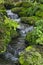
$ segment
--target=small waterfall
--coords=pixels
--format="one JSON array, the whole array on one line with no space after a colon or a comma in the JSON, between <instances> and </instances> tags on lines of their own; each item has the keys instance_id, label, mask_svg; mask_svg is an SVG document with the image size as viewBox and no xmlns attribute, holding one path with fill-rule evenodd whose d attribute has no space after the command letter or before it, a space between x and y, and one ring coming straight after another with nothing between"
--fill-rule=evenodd
<instances>
[{"instance_id":1,"label":"small waterfall","mask_svg":"<svg viewBox=\"0 0 43 65\"><path fill-rule=\"evenodd\" d=\"M18 17L18 15L11 12L11 10L8 10L6 11L9 18L13 19L17 19Z\"/></svg>"},{"instance_id":2,"label":"small waterfall","mask_svg":"<svg viewBox=\"0 0 43 65\"><path fill-rule=\"evenodd\" d=\"M8 17L14 20L19 23L20 26L16 29L19 31L20 35L20 37L16 40L14 41L13 39L13 44L12 45L8 45L8 47L7 52L3 55L5 55L5 59L8 59L16 63L18 60L18 56L20 53L20 52L24 50L25 46L25 40L24 40L27 33L27 32L32 30L33 28L33 26L30 26L26 24L21 23L21 19L19 18L17 14L11 12L11 10L7 10L6 12L7 12ZM12 53L13 53L13 54L12 55Z\"/></svg>"}]
</instances>

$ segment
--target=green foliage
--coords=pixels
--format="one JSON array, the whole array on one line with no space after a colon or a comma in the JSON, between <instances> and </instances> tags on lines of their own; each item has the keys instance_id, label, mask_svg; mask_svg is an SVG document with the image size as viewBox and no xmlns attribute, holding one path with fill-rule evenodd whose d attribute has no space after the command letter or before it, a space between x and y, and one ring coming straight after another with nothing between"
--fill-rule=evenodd
<instances>
[{"instance_id":1,"label":"green foliage","mask_svg":"<svg viewBox=\"0 0 43 65\"><path fill-rule=\"evenodd\" d=\"M15 31L16 29L19 25L18 23L13 20L10 19L6 17L5 22L4 20L5 24L8 24L10 26L8 27L13 27Z\"/></svg>"},{"instance_id":2,"label":"green foliage","mask_svg":"<svg viewBox=\"0 0 43 65\"><path fill-rule=\"evenodd\" d=\"M15 8L12 8L12 12L17 13L20 17L26 17L26 16L28 17L28 16L34 16L34 15L37 15L37 16L40 15L40 16L43 16L41 15L43 11L43 4L35 4L35 3L32 3L30 2L30 5L29 2L19 2L16 4ZM41 11L41 14L37 13L37 11ZM38 15L37 15L38 14Z\"/></svg>"},{"instance_id":3,"label":"green foliage","mask_svg":"<svg viewBox=\"0 0 43 65\"><path fill-rule=\"evenodd\" d=\"M37 20L39 20L39 18L35 16L30 16L32 17L21 17L21 22L24 23L31 25L34 25Z\"/></svg>"},{"instance_id":4,"label":"green foliage","mask_svg":"<svg viewBox=\"0 0 43 65\"><path fill-rule=\"evenodd\" d=\"M12 8L12 12L16 13L21 17L26 17L33 16L37 16L43 18L43 4L38 3L40 4L33 2L35 3L27 2L17 2L15 6L15 8Z\"/></svg>"},{"instance_id":5,"label":"green foliage","mask_svg":"<svg viewBox=\"0 0 43 65\"><path fill-rule=\"evenodd\" d=\"M15 7L15 5L11 3L7 2L9 3L5 2L4 5L6 9L10 9Z\"/></svg>"},{"instance_id":6,"label":"green foliage","mask_svg":"<svg viewBox=\"0 0 43 65\"><path fill-rule=\"evenodd\" d=\"M36 16L43 18L43 11L37 11L36 14Z\"/></svg>"},{"instance_id":7,"label":"green foliage","mask_svg":"<svg viewBox=\"0 0 43 65\"><path fill-rule=\"evenodd\" d=\"M10 32L8 32L5 25L3 24L5 23L0 22L0 53L5 51L6 50L6 46L7 44L10 40Z\"/></svg>"},{"instance_id":8,"label":"green foliage","mask_svg":"<svg viewBox=\"0 0 43 65\"><path fill-rule=\"evenodd\" d=\"M34 2L38 3L42 3L43 5L43 0L25 0L26 1L25 2L29 2L32 3L30 2L36 3ZM22 0L23 2L24 2L24 0Z\"/></svg>"},{"instance_id":9,"label":"green foliage","mask_svg":"<svg viewBox=\"0 0 43 65\"><path fill-rule=\"evenodd\" d=\"M0 15L6 16L7 15L6 10L0 10Z\"/></svg>"},{"instance_id":10,"label":"green foliage","mask_svg":"<svg viewBox=\"0 0 43 65\"><path fill-rule=\"evenodd\" d=\"M7 9L10 9L14 7L15 5L14 0L0 0L0 6L1 4L0 9L4 7ZM3 5L3 6L2 7L2 5Z\"/></svg>"},{"instance_id":11,"label":"green foliage","mask_svg":"<svg viewBox=\"0 0 43 65\"><path fill-rule=\"evenodd\" d=\"M12 37L17 37L18 35L16 29L19 25L19 24L12 20L8 18L4 18L6 19L2 22L1 20L0 23L0 53L5 52L6 48L8 44L11 40Z\"/></svg>"},{"instance_id":12,"label":"green foliage","mask_svg":"<svg viewBox=\"0 0 43 65\"><path fill-rule=\"evenodd\" d=\"M39 10L43 11L43 4L38 4L37 7L38 5Z\"/></svg>"},{"instance_id":13,"label":"green foliage","mask_svg":"<svg viewBox=\"0 0 43 65\"><path fill-rule=\"evenodd\" d=\"M3 22L5 18L5 17L1 12L0 15L0 21L2 21Z\"/></svg>"},{"instance_id":14,"label":"green foliage","mask_svg":"<svg viewBox=\"0 0 43 65\"><path fill-rule=\"evenodd\" d=\"M41 4L42 3L43 5L43 0L39 0Z\"/></svg>"},{"instance_id":15,"label":"green foliage","mask_svg":"<svg viewBox=\"0 0 43 65\"><path fill-rule=\"evenodd\" d=\"M15 1L13 0L9 1L11 0L3 0L8 3L13 3Z\"/></svg>"},{"instance_id":16,"label":"green foliage","mask_svg":"<svg viewBox=\"0 0 43 65\"><path fill-rule=\"evenodd\" d=\"M37 9L37 7L33 6L35 7L28 7L30 8L22 7L17 7L12 9L12 12L16 13L21 17L32 16L34 15Z\"/></svg>"},{"instance_id":17,"label":"green foliage","mask_svg":"<svg viewBox=\"0 0 43 65\"><path fill-rule=\"evenodd\" d=\"M43 5L43 0L35 0L39 3L42 3Z\"/></svg>"},{"instance_id":18,"label":"green foliage","mask_svg":"<svg viewBox=\"0 0 43 65\"><path fill-rule=\"evenodd\" d=\"M0 3L4 3L4 0L0 0Z\"/></svg>"},{"instance_id":19,"label":"green foliage","mask_svg":"<svg viewBox=\"0 0 43 65\"><path fill-rule=\"evenodd\" d=\"M4 0L4 5L6 9L10 9L14 7L15 7L14 0Z\"/></svg>"},{"instance_id":20,"label":"green foliage","mask_svg":"<svg viewBox=\"0 0 43 65\"><path fill-rule=\"evenodd\" d=\"M17 2L15 6L16 7L27 7L25 8L32 6L33 4L34 3L26 2Z\"/></svg>"},{"instance_id":21,"label":"green foliage","mask_svg":"<svg viewBox=\"0 0 43 65\"><path fill-rule=\"evenodd\" d=\"M1 3L0 6L0 14L4 16L5 14L6 16L6 10L3 3Z\"/></svg>"},{"instance_id":22,"label":"green foliage","mask_svg":"<svg viewBox=\"0 0 43 65\"><path fill-rule=\"evenodd\" d=\"M30 44L35 44L33 45L38 44L43 45L43 20L40 20L36 22L36 27L34 27L34 30L30 32L26 35L26 41Z\"/></svg>"},{"instance_id":23,"label":"green foliage","mask_svg":"<svg viewBox=\"0 0 43 65\"><path fill-rule=\"evenodd\" d=\"M14 7L16 8L12 8L11 10L13 13L17 13L17 14L21 11L23 7Z\"/></svg>"},{"instance_id":24,"label":"green foliage","mask_svg":"<svg viewBox=\"0 0 43 65\"><path fill-rule=\"evenodd\" d=\"M5 10L5 8L2 2L0 5L0 10Z\"/></svg>"},{"instance_id":25,"label":"green foliage","mask_svg":"<svg viewBox=\"0 0 43 65\"><path fill-rule=\"evenodd\" d=\"M40 53L35 50L36 49L31 46L30 46L28 47L22 52L20 54L19 63L20 61L21 65L42 65L43 63L42 64L43 60Z\"/></svg>"}]
</instances>

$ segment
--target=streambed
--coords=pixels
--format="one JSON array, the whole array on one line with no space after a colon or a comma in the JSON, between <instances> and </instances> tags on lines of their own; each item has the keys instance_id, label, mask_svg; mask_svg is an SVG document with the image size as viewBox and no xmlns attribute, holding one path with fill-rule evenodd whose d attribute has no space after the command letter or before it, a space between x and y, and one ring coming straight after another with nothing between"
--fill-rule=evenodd
<instances>
[{"instance_id":1,"label":"streambed","mask_svg":"<svg viewBox=\"0 0 43 65\"><path fill-rule=\"evenodd\" d=\"M20 52L24 50L26 46L25 41L25 37L28 32L32 30L33 30L33 26L29 26L28 24L21 23L21 20L18 15L11 12L11 10L8 10L6 11L9 18L14 20L19 23L20 26L17 28L17 30L20 34L20 36L16 39L15 40L13 39L10 43L7 48L7 51L1 56L3 56L1 60L0 58L0 65L11 65L16 64L14 65L18 64L18 59ZM5 59L4 60L4 58L5 58ZM3 60L2 61L2 59L3 59Z\"/></svg>"}]
</instances>

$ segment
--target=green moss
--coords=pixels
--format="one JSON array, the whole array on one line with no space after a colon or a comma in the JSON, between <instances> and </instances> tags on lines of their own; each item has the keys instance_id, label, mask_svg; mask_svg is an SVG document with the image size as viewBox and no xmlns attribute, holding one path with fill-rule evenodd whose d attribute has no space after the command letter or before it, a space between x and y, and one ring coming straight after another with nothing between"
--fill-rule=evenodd
<instances>
[{"instance_id":1,"label":"green moss","mask_svg":"<svg viewBox=\"0 0 43 65\"><path fill-rule=\"evenodd\" d=\"M0 4L5 2L4 1L4 0L0 0Z\"/></svg>"},{"instance_id":2,"label":"green moss","mask_svg":"<svg viewBox=\"0 0 43 65\"><path fill-rule=\"evenodd\" d=\"M37 10L38 12L39 6L37 5L32 4L34 5L30 7L25 8L27 7L21 7L23 6L19 7L16 7L12 9L12 12L16 13L21 17L32 16L34 16L36 12Z\"/></svg>"},{"instance_id":3,"label":"green moss","mask_svg":"<svg viewBox=\"0 0 43 65\"><path fill-rule=\"evenodd\" d=\"M0 5L0 10L5 10L4 4L2 2Z\"/></svg>"},{"instance_id":4,"label":"green moss","mask_svg":"<svg viewBox=\"0 0 43 65\"><path fill-rule=\"evenodd\" d=\"M4 1L4 5L6 9L10 9L15 7L15 5L13 3L5 2Z\"/></svg>"},{"instance_id":5,"label":"green moss","mask_svg":"<svg viewBox=\"0 0 43 65\"><path fill-rule=\"evenodd\" d=\"M11 10L13 13L17 13L17 14L21 11L23 7L14 7L16 8L12 8Z\"/></svg>"},{"instance_id":6,"label":"green moss","mask_svg":"<svg viewBox=\"0 0 43 65\"><path fill-rule=\"evenodd\" d=\"M43 11L43 4L38 4L37 7L38 5L39 10Z\"/></svg>"},{"instance_id":7,"label":"green moss","mask_svg":"<svg viewBox=\"0 0 43 65\"><path fill-rule=\"evenodd\" d=\"M43 58L42 58L40 53L36 51L34 47L30 46L26 48L25 51L21 52L20 56L19 61L21 64L22 65L42 65L43 63ZM37 62L37 63L36 64L36 62Z\"/></svg>"},{"instance_id":8,"label":"green moss","mask_svg":"<svg viewBox=\"0 0 43 65\"><path fill-rule=\"evenodd\" d=\"M43 0L37 0L35 1L39 1L38 2L43 4Z\"/></svg>"},{"instance_id":9,"label":"green moss","mask_svg":"<svg viewBox=\"0 0 43 65\"><path fill-rule=\"evenodd\" d=\"M32 7L27 8L21 7L15 7L17 8L13 8L12 11L12 12L16 13L21 17L31 16L34 15L35 10L33 11Z\"/></svg>"},{"instance_id":10,"label":"green moss","mask_svg":"<svg viewBox=\"0 0 43 65\"><path fill-rule=\"evenodd\" d=\"M36 14L36 16L43 18L43 11L37 11Z\"/></svg>"},{"instance_id":11,"label":"green moss","mask_svg":"<svg viewBox=\"0 0 43 65\"><path fill-rule=\"evenodd\" d=\"M34 4L36 3L31 3L30 1L30 4L29 3L29 2L18 2L18 4L17 2L15 8L12 9L12 12L16 13L21 17L26 17L27 15L27 17L31 16L35 16L36 15L41 17L42 16L43 18L43 4L36 4L38 3ZM29 5L31 4L33 5L29 6L27 5ZM41 12L41 13L40 14L40 12Z\"/></svg>"},{"instance_id":12,"label":"green moss","mask_svg":"<svg viewBox=\"0 0 43 65\"><path fill-rule=\"evenodd\" d=\"M18 2L17 4L16 2L16 7L29 7L33 5L33 3L27 2Z\"/></svg>"},{"instance_id":13,"label":"green moss","mask_svg":"<svg viewBox=\"0 0 43 65\"><path fill-rule=\"evenodd\" d=\"M39 21L39 18L35 16L30 16L32 17L21 17L21 22L24 23L31 25L32 25L36 24L34 23L37 22L38 19Z\"/></svg>"}]
</instances>

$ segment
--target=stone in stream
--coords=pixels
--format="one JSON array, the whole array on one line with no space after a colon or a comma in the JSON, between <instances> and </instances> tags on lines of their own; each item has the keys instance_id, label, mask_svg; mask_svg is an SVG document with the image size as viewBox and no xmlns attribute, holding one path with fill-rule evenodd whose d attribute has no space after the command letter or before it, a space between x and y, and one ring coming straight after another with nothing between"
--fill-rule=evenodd
<instances>
[{"instance_id":1,"label":"stone in stream","mask_svg":"<svg viewBox=\"0 0 43 65\"><path fill-rule=\"evenodd\" d=\"M19 23L21 20L19 17L18 19L14 19L15 21Z\"/></svg>"},{"instance_id":2,"label":"stone in stream","mask_svg":"<svg viewBox=\"0 0 43 65\"><path fill-rule=\"evenodd\" d=\"M5 59L13 62L16 63L18 62L18 58L17 58L10 53L8 52L6 52L5 55Z\"/></svg>"}]
</instances>

